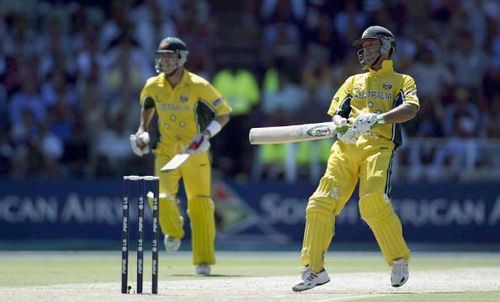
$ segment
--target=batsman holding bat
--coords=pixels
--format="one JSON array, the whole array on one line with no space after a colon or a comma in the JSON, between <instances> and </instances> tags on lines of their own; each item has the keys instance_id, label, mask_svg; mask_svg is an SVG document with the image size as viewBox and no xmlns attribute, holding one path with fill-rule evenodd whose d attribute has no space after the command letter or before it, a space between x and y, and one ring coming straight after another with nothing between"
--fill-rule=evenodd
<instances>
[{"instance_id":1,"label":"batsman holding bat","mask_svg":"<svg viewBox=\"0 0 500 302\"><path fill-rule=\"evenodd\" d=\"M193 259L197 274L210 275L210 266L215 263L214 241L215 237L214 204L211 198L211 164L209 156L210 139L216 135L229 120L230 106L215 88L206 80L184 68L189 53L184 41L174 37L167 37L161 41L155 57L155 68L158 75L148 79L140 95L141 112L139 129L130 137L132 148L137 155L141 156L149 150L147 144L149 140L148 129L155 111L158 116L158 125L160 138L155 153L155 173L160 178L160 205L159 222L165 237L165 246L168 252L177 251L184 236L183 219L178 208L177 196L180 178L182 178L187 198L187 210L191 223ZM167 173L159 172L161 168L178 153L191 155L181 167Z\"/></svg>"},{"instance_id":2,"label":"batsman holding bat","mask_svg":"<svg viewBox=\"0 0 500 302\"><path fill-rule=\"evenodd\" d=\"M401 222L393 210L389 196L390 188L391 161L394 156L395 149L402 143L400 124L415 118L419 105L415 82L410 76L394 72L391 57L395 50L395 42L393 34L387 29L381 26L371 26L364 31L361 38L352 44L359 48L358 53L359 62L367 72L349 77L336 93L328 111L337 127L350 124L349 130L343 134L338 134L338 138L332 147L325 174L320 180L318 187L309 199L306 210L306 222L301 255L301 262L304 268L299 282L292 287L293 291L304 291L331 281L325 269L324 256L334 236L335 216L340 214L359 181L359 204L360 216L369 226L373 232L387 264L392 267L391 282L394 287L402 286L409 278L408 265L410 252L403 237Z\"/></svg>"}]
</instances>

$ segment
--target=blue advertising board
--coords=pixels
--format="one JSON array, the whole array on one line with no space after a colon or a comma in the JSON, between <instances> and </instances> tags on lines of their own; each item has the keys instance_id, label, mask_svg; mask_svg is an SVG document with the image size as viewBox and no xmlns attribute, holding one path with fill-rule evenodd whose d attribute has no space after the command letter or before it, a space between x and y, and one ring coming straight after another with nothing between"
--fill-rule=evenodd
<instances>
[{"instance_id":1,"label":"blue advertising board","mask_svg":"<svg viewBox=\"0 0 500 302\"><path fill-rule=\"evenodd\" d=\"M118 180L85 181L79 180L51 181L25 181L1 180L0 185L0 242L31 240L89 240L120 241L122 213L122 182ZM402 222L405 236L409 242L436 243L489 243L500 244L500 186L494 182L473 184L447 184L401 185L394 186L392 194L393 204ZM279 183L229 183L214 180L214 198L217 210L218 242L229 242L246 241L291 244L299 244L302 238L307 200L316 187L308 183L287 184ZM369 228L359 217L356 192L336 220L335 242L370 242L374 240ZM131 221L135 221L137 216L132 198ZM146 221L150 220L150 212L147 208ZM132 195L139 190L132 188Z\"/></svg>"}]
</instances>

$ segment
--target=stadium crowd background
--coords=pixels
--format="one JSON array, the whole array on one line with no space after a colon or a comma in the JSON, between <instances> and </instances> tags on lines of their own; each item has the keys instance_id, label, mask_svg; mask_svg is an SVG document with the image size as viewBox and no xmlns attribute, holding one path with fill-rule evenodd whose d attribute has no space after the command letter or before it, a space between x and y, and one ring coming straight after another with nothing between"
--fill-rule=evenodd
<instances>
[{"instance_id":1,"label":"stadium crowd background","mask_svg":"<svg viewBox=\"0 0 500 302\"><path fill-rule=\"evenodd\" d=\"M349 74L361 72L352 43L368 25L379 24L388 27L396 35L397 49L395 58L397 70L412 75L416 80L421 107L418 119L404 126L408 143L401 151L396 163L409 169L394 181L417 181L430 180L441 171L450 171L445 178L458 179L465 170L476 171L484 166L489 171L500 171L500 3L495 0L426 0L416 1L394 0L335 1L321 0L266 0L222 1L188 0L44 1L28 0L18 1L0 0L0 115L0 176L12 178L93 178L152 173L151 159L137 158L130 150L129 135L136 130L139 116L138 95L146 79L154 74L153 63L154 51L161 38L172 35L182 38L190 50L187 68L213 82L235 109L231 123L214 141L214 166L219 176L243 179L282 178L283 170L287 149L262 150L247 144L249 127L328 121L326 112L334 92ZM300 165L307 166L311 156L296 150ZM257 174L254 166L262 166Z\"/></svg>"}]
</instances>

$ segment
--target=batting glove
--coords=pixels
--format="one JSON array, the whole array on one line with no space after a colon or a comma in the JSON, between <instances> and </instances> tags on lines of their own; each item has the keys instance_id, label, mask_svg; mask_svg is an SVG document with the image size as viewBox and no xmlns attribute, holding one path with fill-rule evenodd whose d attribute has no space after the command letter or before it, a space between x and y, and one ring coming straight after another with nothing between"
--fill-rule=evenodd
<instances>
[{"instance_id":1,"label":"batting glove","mask_svg":"<svg viewBox=\"0 0 500 302\"><path fill-rule=\"evenodd\" d=\"M372 127L376 124L383 123L383 118L380 114L370 113L366 113L362 114L355 120L354 125L355 130L361 135L367 134L370 133Z\"/></svg>"},{"instance_id":2,"label":"batting glove","mask_svg":"<svg viewBox=\"0 0 500 302\"><path fill-rule=\"evenodd\" d=\"M347 144L354 144L356 143L359 136L359 133L353 128L355 127L350 127L348 130L343 133L338 133L337 135L337 139Z\"/></svg>"},{"instance_id":3,"label":"batting glove","mask_svg":"<svg viewBox=\"0 0 500 302\"><path fill-rule=\"evenodd\" d=\"M210 138L210 134L206 131L202 132L204 133L199 134L193 138L190 144L187 148L185 152L192 154L197 153L207 152L210 148L210 144L209 140Z\"/></svg>"},{"instance_id":4,"label":"batting glove","mask_svg":"<svg viewBox=\"0 0 500 302\"><path fill-rule=\"evenodd\" d=\"M336 128L341 128L347 126L348 122L346 118L341 118L339 119L333 119L334 125L335 123Z\"/></svg>"},{"instance_id":5,"label":"batting glove","mask_svg":"<svg viewBox=\"0 0 500 302\"><path fill-rule=\"evenodd\" d=\"M150 137L148 132L143 132L138 135L134 135L134 134L130 135L130 141L132 150L136 155L141 156L150 152L149 141L150 143Z\"/></svg>"}]
</instances>

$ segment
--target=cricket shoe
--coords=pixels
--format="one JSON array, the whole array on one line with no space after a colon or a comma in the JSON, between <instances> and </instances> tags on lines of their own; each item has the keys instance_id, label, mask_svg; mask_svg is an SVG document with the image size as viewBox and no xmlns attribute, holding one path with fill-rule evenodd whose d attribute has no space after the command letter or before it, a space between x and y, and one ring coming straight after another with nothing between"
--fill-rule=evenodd
<instances>
[{"instance_id":1,"label":"cricket shoe","mask_svg":"<svg viewBox=\"0 0 500 302\"><path fill-rule=\"evenodd\" d=\"M401 259L394 260L393 263L392 271L391 276L391 283L393 287L399 287L405 284L409 278L408 261L404 259L400 258Z\"/></svg>"},{"instance_id":2,"label":"cricket shoe","mask_svg":"<svg viewBox=\"0 0 500 302\"><path fill-rule=\"evenodd\" d=\"M169 253L173 253L177 252L181 244L181 240L179 239L177 239L168 235L165 235L164 240L164 244L167 252Z\"/></svg>"},{"instance_id":3,"label":"cricket shoe","mask_svg":"<svg viewBox=\"0 0 500 302\"><path fill-rule=\"evenodd\" d=\"M209 276L211 272L211 270L210 265L206 264L198 264L195 269L195 273L199 275Z\"/></svg>"},{"instance_id":4,"label":"cricket shoe","mask_svg":"<svg viewBox=\"0 0 500 302\"><path fill-rule=\"evenodd\" d=\"M315 273L311 271L309 267L305 266L303 270L299 282L292 287L293 292L298 292L314 288L314 287L322 285L328 283L330 279L325 269L322 269L319 273Z\"/></svg>"}]
</instances>

